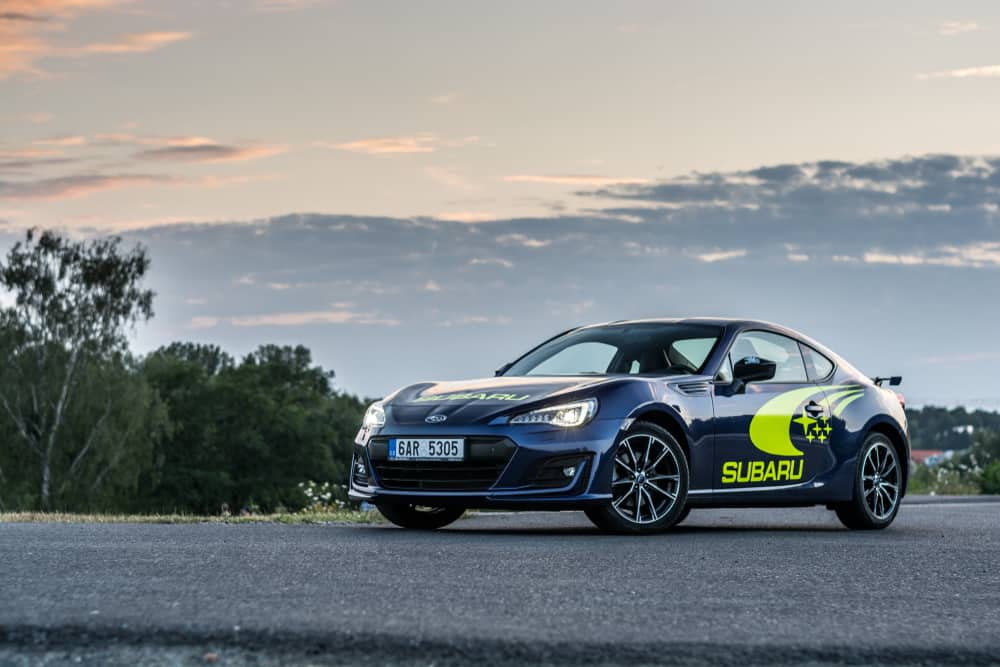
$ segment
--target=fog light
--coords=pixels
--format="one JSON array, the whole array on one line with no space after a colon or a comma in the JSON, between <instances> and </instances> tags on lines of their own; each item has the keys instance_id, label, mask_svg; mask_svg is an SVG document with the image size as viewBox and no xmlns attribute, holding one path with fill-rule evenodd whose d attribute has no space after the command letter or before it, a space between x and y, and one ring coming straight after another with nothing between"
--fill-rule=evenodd
<instances>
[{"instance_id":1,"label":"fog light","mask_svg":"<svg viewBox=\"0 0 1000 667\"><path fill-rule=\"evenodd\" d=\"M564 477L569 478L574 477L577 471L577 467L575 466L567 466L562 468L562 473Z\"/></svg>"},{"instance_id":2,"label":"fog light","mask_svg":"<svg viewBox=\"0 0 1000 667\"><path fill-rule=\"evenodd\" d=\"M355 470L356 474L361 475L366 475L366 468L364 464L359 461L355 461Z\"/></svg>"}]
</instances>

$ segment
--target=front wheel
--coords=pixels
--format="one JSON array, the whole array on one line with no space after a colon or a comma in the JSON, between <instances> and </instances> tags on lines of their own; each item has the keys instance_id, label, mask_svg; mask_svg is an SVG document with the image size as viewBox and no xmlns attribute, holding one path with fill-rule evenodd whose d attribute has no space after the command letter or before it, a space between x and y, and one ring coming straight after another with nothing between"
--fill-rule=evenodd
<instances>
[{"instance_id":1,"label":"front wheel","mask_svg":"<svg viewBox=\"0 0 1000 667\"><path fill-rule=\"evenodd\" d=\"M612 501L610 505L588 509L587 516L597 527L609 532L630 534L651 533L666 530L684 518L689 480L688 464L683 451L673 436L660 426L647 422L637 422L619 441L615 449L611 477Z\"/></svg>"},{"instance_id":2,"label":"front wheel","mask_svg":"<svg viewBox=\"0 0 1000 667\"><path fill-rule=\"evenodd\" d=\"M464 508L445 508L425 507L411 504L381 503L376 507L384 517L394 524L403 528L419 530L432 530L441 528L452 523L461 517L464 512Z\"/></svg>"},{"instance_id":3,"label":"front wheel","mask_svg":"<svg viewBox=\"0 0 1000 667\"><path fill-rule=\"evenodd\" d=\"M868 436L861 451L854 484L854 496L852 500L835 507L836 515L847 528L858 530L883 529L892 523L899 509L900 494L902 487L902 472L896 449L885 436L877 433Z\"/></svg>"}]
</instances>

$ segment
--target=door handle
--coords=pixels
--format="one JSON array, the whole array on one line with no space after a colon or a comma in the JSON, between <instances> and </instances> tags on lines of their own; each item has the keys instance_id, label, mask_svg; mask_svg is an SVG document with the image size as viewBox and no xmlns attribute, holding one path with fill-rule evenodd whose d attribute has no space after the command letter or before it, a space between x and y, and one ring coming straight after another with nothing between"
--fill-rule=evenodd
<instances>
[{"instance_id":1,"label":"door handle","mask_svg":"<svg viewBox=\"0 0 1000 667\"><path fill-rule=\"evenodd\" d=\"M810 401L805 407L805 411L814 417L820 415L824 412L824 408L814 401Z\"/></svg>"}]
</instances>

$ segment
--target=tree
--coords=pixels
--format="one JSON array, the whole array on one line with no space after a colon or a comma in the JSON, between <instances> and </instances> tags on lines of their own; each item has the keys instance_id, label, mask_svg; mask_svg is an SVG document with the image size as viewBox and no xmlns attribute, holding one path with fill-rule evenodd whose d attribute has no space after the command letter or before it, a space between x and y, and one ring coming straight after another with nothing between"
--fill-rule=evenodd
<instances>
[{"instance_id":1,"label":"tree","mask_svg":"<svg viewBox=\"0 0 1000 667\"><path fill-rule=\"evenodd\" d=\"M157 445L153 466L142 483L141 507L148 510L217 513L224 502L235 510L251 503L264 510L297 509L308 502L298 483L309 481L346 484L352 452L352 443L365 406L355 397L333 391L330 372L313 365L308 348L264 345L238 363L214 346L175 343L148 355L143 366L146 379L167 404L171 418L171 433Z\"/></svg>"},{"instance_id":2,"label":"tree","mask_svg":"<svg viewBox=\"0 0 1000 667\"><path fill-rule=\"evenodd\" d=\"M36 462L37 502L44 510L52 506L54 496L83 493L82 489L100 490L110 471L135 459L131 450L142 424L149 425L154 402L150 396L138 401L133 387L124 392L122 383L129 383L128 330L152 317L153 292L141 286L151 262L142 246L123 251L118 236L79 242L54 232L29 230L24 240L15 244L0 267L0 285L12 298L12 305L0 308L0 405L18 439Z\"/></svg>"}]
</instances>

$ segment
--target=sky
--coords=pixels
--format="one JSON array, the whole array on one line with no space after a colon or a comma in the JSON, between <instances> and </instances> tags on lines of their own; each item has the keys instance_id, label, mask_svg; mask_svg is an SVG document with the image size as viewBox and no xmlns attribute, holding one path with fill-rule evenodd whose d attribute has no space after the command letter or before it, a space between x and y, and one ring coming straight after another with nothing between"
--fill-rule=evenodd
<instances>
[{"instance_id":1,"label":"sky","mask_svg":"<svg viewBox=\"0 0 1000 667\"><path fill-rule=\"evenodd\" d=\"M634 317L701 315L749 317L778 321L818 338L870 374L901 373L910 402L1000 407L1000 55L1000 4L993 2L699 2L276 0L0 0L0 244L8 246L30 226L56 228L78 236L115 233L150 247L157 317L135 333L139 352L176 340L208 341L240 355L265 342L307 344L345 390L375 397L414 381L483 376L542 339L577 324Z\"/></svg>"}]
</instances>

